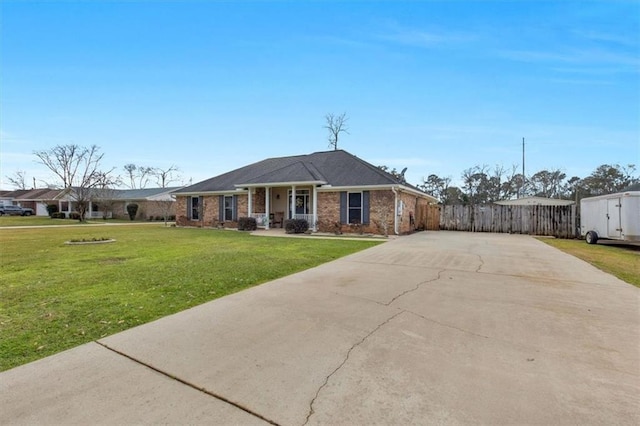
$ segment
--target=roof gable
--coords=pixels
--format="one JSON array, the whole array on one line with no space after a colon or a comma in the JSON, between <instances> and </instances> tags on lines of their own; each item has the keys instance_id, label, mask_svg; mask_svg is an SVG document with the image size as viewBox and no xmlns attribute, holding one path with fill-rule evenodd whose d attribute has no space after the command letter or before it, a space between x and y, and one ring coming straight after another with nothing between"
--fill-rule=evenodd
<instances>
[{"instance_id":1,"label":"roof gable","mask_svg":"<svg viewBox=\"0 0 640 426\"><path fill-rule=\"evenodd\" d=\"M281 168L264 174L248 180L245 182L238 182L235 186L270 184L288 182L304 183L303 182L326 184L327 181L312 163L304 161L299 161L285 166Z\"/></svg>"},{"instance_id":2,"label":"roof gable","mask_svg":"<svg viewBox=\"0 0 640 426\"><path fill-rule=\"evenodd\" d=\"M137 189L115 190L109 190L113 193L112 197L116 199L131 200L141 200L161 195L168 194L180 188L178 187L167 187L163 188L147 188Z\"/></svg>"},{"instance_id":3,"label":"roof gable","mask_svg":"<svg viewBox=\"0 0 640 426\"><path fill-rule=\"evenodd\" d=\"M254 186L281 183L294 183L325 184L338 187L349 187L385 185L400 185L412 186L400 181L390 174L371 164L343 150L335 150L295 156L271 158L257 162L178 190L176 194L187 193L232 191L243 185Z\"/></svg>"}]
</instances>

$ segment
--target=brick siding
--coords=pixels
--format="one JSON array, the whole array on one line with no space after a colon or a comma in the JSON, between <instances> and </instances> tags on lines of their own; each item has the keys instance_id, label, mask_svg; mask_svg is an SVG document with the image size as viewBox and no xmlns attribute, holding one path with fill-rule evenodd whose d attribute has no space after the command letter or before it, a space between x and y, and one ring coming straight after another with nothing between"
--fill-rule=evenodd
<instances>
[{"instance_id":1,"label":"brick siding","mask_svg":"<svg viewBox=\"0 0 640 426\"><path fill-rule=\"evenodd\" d=\"M369 212L370 220L369 224L357 225L340 223L340 192L318 192L317 208L318 220L317 228L319 232L336 233L361 233L384 234L386 226L386 234L394 234L395 194L390 190L375 190L370 192L370 208ZM212 227L237 227L237 221L228 221L221 223L218 219L219 211L218 196L203 196L204 202L202 216L202 220L188 220L187 197L183 196L176 197L177 224L181 226ZM428 204L428 201L406 192L398 192L398 200L404 201L404 207L402 215L398 217L398 232L402 234L410 233L415 231L415 216L418 205ZM264 213L264 206L265 190L258 188L252 198L254 213ZM237 212L238 218L248 216L248 194L238 194L237 201Z\"/></svg>"}]
</instances>

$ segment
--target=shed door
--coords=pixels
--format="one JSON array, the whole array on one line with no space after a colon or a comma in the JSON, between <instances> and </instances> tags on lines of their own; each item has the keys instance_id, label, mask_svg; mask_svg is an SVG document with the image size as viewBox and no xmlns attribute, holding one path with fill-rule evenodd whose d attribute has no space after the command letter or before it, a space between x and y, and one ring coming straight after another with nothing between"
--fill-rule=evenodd
<instances>
[{"instance_id":1,"label":"shed door","mask_svg":"<svg viewBox=\"0 0 640 426\"><path fill-rule=\"evenodd\" d=\"M608 199L607 202L608 233L608 237L613 238L621 238L622 234L621 225L621 207L620 198L614 199Z\"/></svg>"}]
</instances>

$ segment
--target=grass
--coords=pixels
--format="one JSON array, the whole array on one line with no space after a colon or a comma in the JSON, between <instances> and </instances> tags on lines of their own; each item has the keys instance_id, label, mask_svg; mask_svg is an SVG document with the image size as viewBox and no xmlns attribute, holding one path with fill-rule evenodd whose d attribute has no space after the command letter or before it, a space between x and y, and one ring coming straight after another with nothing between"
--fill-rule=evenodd
<instances>
[{"instance_id":1,"label":"grass","mask_svg":"<svg viewBox=\"0 0 640 426\"><path fill-rule=\"evenodd\" d=\"M0 229L0 371L8 369L191 307L264 282L312 267L377 244L369 241L326 240L254 237L244 233L220 230L174 228L139 225L102 227L86 226L62 228ZM114 238L116 243L92 245L64 245L65 240Z\"/></svg>"},{"instance_id":2,"label":"grass","mask_svg":"<svg viewBox=\"0 0 640 426\"><path fill-rule=\"evenodd\" d=\"M50 217L34 216L8 216L4 215L0 217L0 227L15 226L35 226L58 225L70 225L79 224L79 220L63 219L51 219Z\"/></svg>"},{"instance_id":3,"label":"grass","mask_svg":"<svg viewBox=\"0 0 640 426\"><path fill-rule=\"evenodd\" d=\"M112 223L136 223L129 220L119 219L107 219L109 220L95 219L89 220L85 222L80 222L74 219L52 219L47 216L0 216L0 227L29 226L69 225L105 224ZM159 224L165 222L156 222Z\"/></svg>"},{"instance_id":4,"label":"grass","mask_svg":"<svg viewBox=\"0 0 640 426\"><path fill-rule=\"evenodd\" d=\"M545 237L540 240L563 251L590 263L600 269L617 277L626 282L640 288L640 251L637 246L613 244L602 244L590 245L581 240L549 239Z\"/></svg>"}]
</instances>

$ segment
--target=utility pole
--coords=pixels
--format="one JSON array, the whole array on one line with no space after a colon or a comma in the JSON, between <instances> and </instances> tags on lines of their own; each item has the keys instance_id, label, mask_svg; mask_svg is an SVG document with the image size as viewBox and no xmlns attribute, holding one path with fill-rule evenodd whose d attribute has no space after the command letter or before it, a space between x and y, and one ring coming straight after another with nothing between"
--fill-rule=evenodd
<instances>
[{"instance_id":1,"label":"utility pole","mask_svg":"<svg viewBox=\"0 0 640 426\"><path fill-rule=\"evenodd\" d=\"M522 141L522 172L523 178L525 175L525 139L523 136Z\"/></svg>"},{"instance_id":2,"label":"utility pole","mask_svg":"<svg viewBox=\"0 0 640 426\"><path fill-rule=\"evenodd\" d=\"M524 197L525 176L525 139L523 136L522 141L522 182L521 191L520 191L523 197Z\"/></svg>"}]
</instances>

